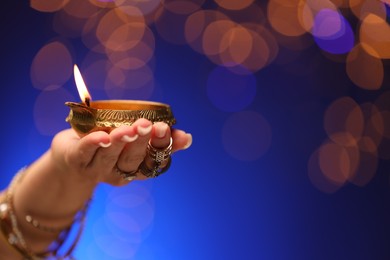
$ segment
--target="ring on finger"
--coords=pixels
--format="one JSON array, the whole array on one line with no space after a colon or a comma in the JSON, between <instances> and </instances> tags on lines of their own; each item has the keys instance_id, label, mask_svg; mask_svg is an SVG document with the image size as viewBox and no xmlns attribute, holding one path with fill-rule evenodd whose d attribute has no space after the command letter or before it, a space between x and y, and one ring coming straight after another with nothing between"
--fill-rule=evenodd
<instances>
[{"instance_id":1,"label":"ring on finger","mask_svg":"<svg viewBox=\"0 0 390 260\"><path fill-rule=\"evenodd\" d=\"M127 181L131 181L135 179L136 178L136 174L138 171L138 169L137 169L133 171L126 172L126 171L121 170L117 164L115 164L114 168L117 174L123 178L123 179Z\"/></svg>"},{"instance_id":2,"label":"ring on finger","mask_svg":"<svg viewBox=\"0 0 390 260\"><path fill-rule=\"evenodd\" d=\"M151 163L151 167L148 167L146 160L147 159L146 157L139 167L139 171L145 176L150 178L150 177L154 178L160 175L168 170L171 164L171 158L173 141L171 137L170 139L170 143L166 148L160 149L153 146L149 140L149 142L147 148L147 155L150 159L152 161ZM165 165L162 168L161 165Z\"/></svg>"}]
</instances>

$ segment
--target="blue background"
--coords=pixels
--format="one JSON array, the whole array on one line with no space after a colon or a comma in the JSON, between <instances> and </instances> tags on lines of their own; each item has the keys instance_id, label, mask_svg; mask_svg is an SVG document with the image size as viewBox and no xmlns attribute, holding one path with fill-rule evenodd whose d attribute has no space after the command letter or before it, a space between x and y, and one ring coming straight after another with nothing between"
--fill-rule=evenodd
<instances>
[{"instance_id":1,"label":"blue background","mask_svg":"<svg viewBox=\"0 0 390 260\"><path fill-rule=\"evenodd\" d=\"M350 96L360 101L372 101L379 93L389 90L388 65L382 90L371 92L360 89L353 85L346 74L343 65L320 56L315 72L302 75L294 75L281 65L272 64L255 74L257 82L257 91L252 102L241 110L260 112L268 121L272 128L272 143L268 151L257 160L245 161L234 159L224 148L221 135L224 123L233 112L218 110L207 97L207 72L214 66L206 57L195 52L185 45L175 45L157 38L155 54L155 77L160 83L162 95L151 97L170 104L178 121L177 127L192 133L194 142L190 149L174 155L170 172L159 178L121 188L115 188L103 185L98 189L88 217L88 224L76 253L77 259L279 259L390 259L390 205L389 160L380 160L374 178L364 187L348 184L331 194L321 192L308 180L307 165L310 155L322 142L326 136L323 126L324 111L331 102L340 96ZM34 160L50 146L51 136L41 135L35 128L32 109L40 91L31 86L30 75L31 62L39 49L55 35L50 26L51 15L33 11L25 1L9 1L1 6L1 71L0 76L1 96L1 171L0 188L4 188L18 169ZM152 219L133 241L120 239L108 252L101 244L108 243L112 237L132 234L131 230L123 235L120 228L111 227L104 214L119 205L110 203L110 196L124 194L137 195L137 188L149 195L136 207L119 207L115 212L130 213L142 221L146 212L154 211ZM304 66L306 60L319 52L318 47L314 46L300 53L301 58L288 66ZM58 113L58 124L64 128L68 127L64 120L68 111L65 106ZM71 80L65 85L74 96L74 100L78 99L74 84ZM75 42L76 57L82 57L84 49ZM302 104L314 104L308 110L302 109ZM131 248L135 254L125 254ZM101 93L96 98L105 98Z\"/></svg>"}]
</instances>

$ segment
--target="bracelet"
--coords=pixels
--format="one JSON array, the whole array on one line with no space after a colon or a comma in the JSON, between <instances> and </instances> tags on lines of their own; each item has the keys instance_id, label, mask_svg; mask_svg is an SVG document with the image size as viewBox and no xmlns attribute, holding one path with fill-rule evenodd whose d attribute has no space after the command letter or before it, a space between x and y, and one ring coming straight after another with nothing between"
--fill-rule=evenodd
<instances>
[{"instance_id":1,"label":"bracelet","mask_svg":"<svg viewBox=\"0 0 390 260\"><path fill-rule=\"evenodd\" d=\"M86 214L91 201L91 199L87 201L85 205L76 215L71 225L64 227L49 227L40 224L38 220L33 219L31 215L26 215L24 219L34 227L42 231L59 233L57 239L51 244L46 252L38 253L33 253L28 246L19 227L16 215L13 206L13 195L15 186L23 179L26 167L19 170L12 180L6 192L4 201L0 202L0 230L6 239L9 245L22 255L24 259L35 260L41 260L51 258L59 259L63 260L68 259L73 259L72 254L73 251L80 238L85 225ZM62 248L65 243L68 239L71 232L76 223L79 223L76 236L67 250ZM58 251L64 251L60 256Z\"/></svg>"}]
</instances>

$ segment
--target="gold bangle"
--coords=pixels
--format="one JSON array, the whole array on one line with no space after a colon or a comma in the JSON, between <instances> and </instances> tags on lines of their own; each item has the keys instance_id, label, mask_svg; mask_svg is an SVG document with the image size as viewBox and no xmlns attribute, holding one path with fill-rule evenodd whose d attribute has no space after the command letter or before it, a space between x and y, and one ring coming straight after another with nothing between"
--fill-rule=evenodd
<instances>
[{"instance_id":1,"label":"gold bangle","mask_svg":"<svg viewBox=\"0 0 390 260\"><path fill-rule=\"evenodd\" d=\"M54 256L57 259L72 259L71 255L72 255L74 249L80 238L84 228L86 215L91 199L87 201L85 205L76 215L71 225L61 228L63 229L58 228L43 226L29 215L26 216L26 222L30 221L33 226L41 230L51 232L55 232L59 233L57 239L53 241L48 251L40 253L35 253L31 251L26 242L21 231L19 230L17 218L13 208L13 194L15 186L18 183L23 179L26 167L23 167L14 177L7 190L5 196L5 201L0 202L0 230L3 234L9 245L26 258L30 260L43 260ZM58 252L66 242L72 229L72 226L77 222L79 222L79 226L75 238L65 253L60 256L59 257Z\"/></svg>"},{"instance_id":2,"label":"gold bangle","mask_svg":"<svg viewBox=\"0 0 390 260\"><path fill-rule=\"evenodd\" d=\"M62 227L54 227L46 226L42 225L39 221L35 219L30 215L26 215L25 218L26 222L30 224L35 228L45 232L54 233L58 233L64 230L68 229L72 226L73 222L72 223L72 224Z\"/></svg>"}]
</instances>

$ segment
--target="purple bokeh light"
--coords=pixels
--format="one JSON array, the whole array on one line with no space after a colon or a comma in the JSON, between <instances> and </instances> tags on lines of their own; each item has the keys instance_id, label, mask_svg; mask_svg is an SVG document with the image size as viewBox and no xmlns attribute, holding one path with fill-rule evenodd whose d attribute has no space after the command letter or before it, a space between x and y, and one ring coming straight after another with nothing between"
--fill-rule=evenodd
<instances>
[{"instance_id":1,"label":"purple bokeh light","mask_svg":"<svg viewBox=\"0 0 390 260\"><path fill-rule=\"evenodd\" d=\"M312 32L315 41L320 48L330 53L337 54L341 54L348 53L353 48L354 44L354 34L348 21L337 11L329 9L322 9L315 17Z\"/></svg>"}]
</instances>

